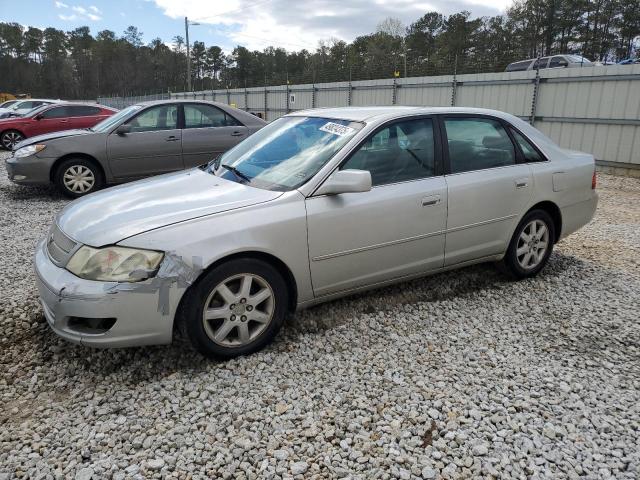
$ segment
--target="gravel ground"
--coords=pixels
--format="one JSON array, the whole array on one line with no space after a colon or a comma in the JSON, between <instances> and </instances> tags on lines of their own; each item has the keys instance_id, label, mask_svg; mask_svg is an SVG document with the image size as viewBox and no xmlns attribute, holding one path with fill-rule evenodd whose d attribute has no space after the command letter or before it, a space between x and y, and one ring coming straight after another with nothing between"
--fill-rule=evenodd
<instances>
[{"instance_id":1,"label":"gravel ground","mask_svg":"<svg viewBox=\"0 0 640 480\"><path fill-rule=\"evenodd\" d=\"M640 274L640 180L600 176L601 202L595 222L559 244L546 270L536 279L511 284L491 266L479 266L395 286L310 309L289 320L275 344L261 353L224 363L210 362L180 346L101 351L66 344L49 331L36 298L31 259L35 244L65 201L49 189L26 189L8 183L2 162L0 176L0 478L247 478L475 478L481 476L508 478L638 478L640 474Z\"/></svg>"}]
</instances>

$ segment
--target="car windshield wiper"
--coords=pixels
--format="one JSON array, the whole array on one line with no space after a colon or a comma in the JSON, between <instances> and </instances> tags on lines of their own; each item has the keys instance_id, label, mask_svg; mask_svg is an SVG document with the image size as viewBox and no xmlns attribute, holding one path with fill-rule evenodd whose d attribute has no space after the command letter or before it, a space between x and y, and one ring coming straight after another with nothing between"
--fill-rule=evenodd
<instances>
[{"instance_id":1,"label":"car windshield wiper","mask_svg":"<svg viewBox=\"0 0 640 480\"><path fill-rule=\"evenodd\" d=\"M239 178L246 181L247 182L251 182L251 178L237 169L237 168L227 164L222 164L221 166L226 169L230 171L236 175Z\"/></svg>"}]
</instances>

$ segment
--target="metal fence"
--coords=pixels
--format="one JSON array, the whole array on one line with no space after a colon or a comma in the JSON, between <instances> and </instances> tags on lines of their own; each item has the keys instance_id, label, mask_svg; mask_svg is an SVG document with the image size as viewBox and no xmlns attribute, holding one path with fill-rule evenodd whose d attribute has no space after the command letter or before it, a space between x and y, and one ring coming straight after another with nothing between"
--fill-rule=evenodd
<instances>
[{"instance_id":1,"label":"metal fence","mask_svg":"<svg viewBox=\"0 0 640 480\"><path fill-rule=\"evenodd\" d=\"M226 103L262 116L269 122L289 112L312 108L344 106L399 105L435 106L463 106L489 108L508 112L529 121L563 147L592 153L603 166L640 169L640 65L569 69L555 69L534 71L416 77L298 85L288 85L191 92L172 93L170 98L211 100ZM123 105L142 100L121 99ZM99 99L107 104L111 99Z\"/></svg>"},{"instance_id":2,"label":"metal fence","mask_svg":"<svg viewBox=\"0 0 640 480\"><path fill-rule=\"evenodd\" d=\"M97 103L118 109L122 109L137 103L156 100L167 100L171 98L171 93L155 93L151 94L138 96L125 96L103 97L98 97Z\"/></svg>"}]
</instances>

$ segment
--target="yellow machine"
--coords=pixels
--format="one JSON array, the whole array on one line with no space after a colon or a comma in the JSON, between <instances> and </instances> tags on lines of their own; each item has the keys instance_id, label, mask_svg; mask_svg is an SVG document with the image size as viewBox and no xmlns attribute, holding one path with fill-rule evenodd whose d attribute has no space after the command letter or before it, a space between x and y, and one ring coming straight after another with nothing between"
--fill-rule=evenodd
<instances>
[{"instance_id":1,"label":"yellow machine","mask_svg":"<svg viewBox=\"0 0 640 480\"><path fill-rule=\"evenodd\" d=\"M10 100L31 98L31 94L18 94L14 95L9 93L0 92L0 102L4 102Z\"/></svg>"}]
</instances>

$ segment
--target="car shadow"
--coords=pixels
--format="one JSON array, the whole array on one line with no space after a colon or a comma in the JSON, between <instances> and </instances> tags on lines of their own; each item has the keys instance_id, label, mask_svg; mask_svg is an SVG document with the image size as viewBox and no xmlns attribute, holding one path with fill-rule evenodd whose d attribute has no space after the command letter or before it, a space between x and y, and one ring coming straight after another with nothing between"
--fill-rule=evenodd
<instances>
[{"instance_id":1,"label":"car shadow","mask_svg":"<svg viewBox=\"0 0 640 480\"><path fill-rule=\"evenodd\" d=\"M0 186L0 190L3 190L7 197L11 200L22 201L27 200L50 201L54 202L63 201L70 201L72 200L65 197L52 185L33 186L27 185L6 184Z\"/></svg>"}]
</instances>

